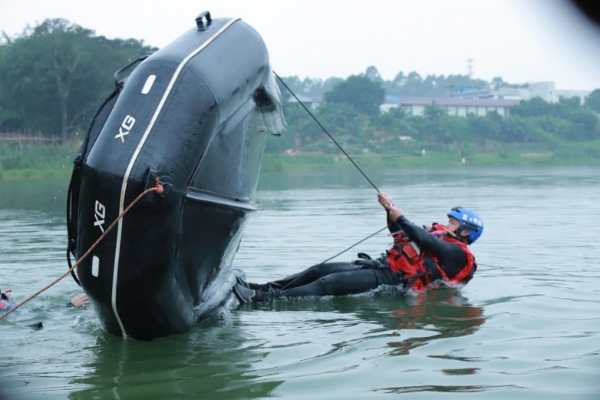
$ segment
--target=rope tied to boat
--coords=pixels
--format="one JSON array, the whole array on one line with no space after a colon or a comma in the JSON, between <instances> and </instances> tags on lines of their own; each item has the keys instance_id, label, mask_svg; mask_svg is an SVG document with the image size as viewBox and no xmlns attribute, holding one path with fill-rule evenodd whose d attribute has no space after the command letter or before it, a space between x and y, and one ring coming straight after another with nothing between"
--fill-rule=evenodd
<instances>
[{"instance_id":1,"label":"rope tied to boat","mask_svg":"<svg viewBox=\"0 0 600 400\"><path fill-rule=\"evenodd\" d=\"M304 104L282 79L280 76L273 72L278 79L292 95L295 99L310 116L319 126L323 131L333 142L342 152L347 158L354 166L363 176L374 189L379 193L380 191L376 185L369 178L352 158L342 147L327 130L315 116Z\"/></svg>"},{"instance_id":2,"label":"rope tied to boat","mask_svg":"<svg viewBox=\"0 0 600 400\"><path fill-rule=\"evenodd\" d=\"M284 81L280 76L273 72L274 74L281 83L291 94L300 105L320 127L323 131L343 153L347 158L377 192L380 193L378 188L352 158L342 147L327 130L316 117L304 104ZM337 254L323 261L317 265L321 265L343 254L356 246L386 229L387 225L376 232L364 238Z\"/></svg>"},{"instance_id":3,"label":"rope tied to boat","mask_svg":"<svg viewBox=\"0 0 600 400\"><path fill-rule=\"evenodd\" d=\"M134 205L140 201L143 197L152 192L155 192L159 195L164 193L164 187L159 182L159 178L155 177L155 186L144 191L135 198L127 207L111 224L89 249L85 253L82 257L80 257L74 265L58 278L48 285L40 290L19 303L0 317L0 321L17 309L31 300L57 283L71 273L76 268L80 265L80 264L97 246L108 234Z\"/></svg>"}]
</instances>

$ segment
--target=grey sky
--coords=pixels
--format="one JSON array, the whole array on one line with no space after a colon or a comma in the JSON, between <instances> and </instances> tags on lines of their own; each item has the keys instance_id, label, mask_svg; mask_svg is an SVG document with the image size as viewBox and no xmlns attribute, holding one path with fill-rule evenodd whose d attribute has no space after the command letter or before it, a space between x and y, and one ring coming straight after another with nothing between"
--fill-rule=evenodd
<instances>
[{"instance_id":1,"label":"grey sky","mask_svg":"<svg viewBox=\"0 0 600 400\"><path fill-rule=\"evenodd\" d=\"M467 58L473 58L473 77L489 81L497 75L512 83L555 81L558 89L592 90L600 86L600 30L590 24L560 0L256 0L172 0L168 2L152 0L101 0L94 1L72 0L0 0L0 29L10 36L21 33L28 24L33 26L47 18L63 18L108 37L143 39L147 44L163 47L186 30L194 27L194 17L203 10L209 10L214 18L239 17L257 30L265 41L269 50L273 68L279 75L317 78L340 77L361 73L370 65L375 65L384 79L393 79L398 72L416 71L423 76L430 74L466 74Z\"/></svg>"}]
</instances>

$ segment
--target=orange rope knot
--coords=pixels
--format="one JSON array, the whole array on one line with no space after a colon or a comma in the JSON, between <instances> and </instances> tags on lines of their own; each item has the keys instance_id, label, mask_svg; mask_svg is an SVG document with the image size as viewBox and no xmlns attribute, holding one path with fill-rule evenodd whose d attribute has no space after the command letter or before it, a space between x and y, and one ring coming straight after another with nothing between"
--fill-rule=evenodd
<instances>
[{"instance_id":1,"label":"orange rope knot","mask_svg":"<svg viewBox=\"0 0 600 400\"><path fill-rule=\"evenodd\" d=\"M155 180L155 188L156 193L160 195L164 193L164 188L159 182L159 177L156 177Z\"/></svg>"}]
</instances>

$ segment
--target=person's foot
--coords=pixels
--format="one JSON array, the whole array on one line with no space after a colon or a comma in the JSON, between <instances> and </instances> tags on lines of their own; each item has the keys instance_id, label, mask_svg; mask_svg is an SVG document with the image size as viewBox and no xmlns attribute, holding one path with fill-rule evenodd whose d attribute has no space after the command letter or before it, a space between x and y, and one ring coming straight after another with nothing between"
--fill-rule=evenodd
<instances>
[{"instance_id":1,"label":"person's foot","mask_svg":"<svg viewBox=\"0 0 600 400\"><path fill-rule=\"evenodd\" d=\"M241 277L237 276L236 279L236 283L244 287L252 290L261 291L268 291L269 287L267 285L248 282L241 278Z\"/></svg>"},{"instance_id":2,"label":"person's foot","mask_svg":"<svg viewBox=\"0 0 600 400\"><path fill-rule=\"evenodd\" d=\"M239 276L236 276L236 284L238 284L244 287L249 288L249 283L244 280L244 279Z\"/></svg>"},{"instance_id":3,"label":"person's foot","mask_svg":"<svg viewBox=\"0 0 600 400\"><path fill-rule=\"evenodd\" d=\"M237 283L233 288L233 290L234 294L240 303L250 303L254 302L254 299L256 295L256 291L249 288L239 283Z\"/></svg>"}]
</instances>

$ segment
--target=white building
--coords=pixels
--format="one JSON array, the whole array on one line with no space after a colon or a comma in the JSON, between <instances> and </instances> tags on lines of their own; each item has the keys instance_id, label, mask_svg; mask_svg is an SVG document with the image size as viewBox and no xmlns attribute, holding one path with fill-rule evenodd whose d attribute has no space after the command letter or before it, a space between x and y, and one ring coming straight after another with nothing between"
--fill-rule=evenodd
<instances>
[{"instance_id":1,"label":"white building","mask_svg":"<svg viewBox=\"0 0 600 400\"><path fill-rule=\"evenodd\" d=\"M432 97L405 97L400 99L399 106L408 116L423 116L425 107L434 104L438 107L445 109L448 115L455 116L465 117L471 114L478 116L485 116L490 112L494 111L503 117L510 115L509 108L519 103L519 100L496 99L479 99L452 98L440 97L436 98Z\"/></svg>"},{"instance_id":2,"label":"white building","mask_svg":"<svg viewBox=\"0 0 600 400\"><path fill-rule=\"evenodd\" d=\"M393 108L402 108L409 116L423 115L425 107L433 103L445 109L449 115L465 117L470 114L484 116L495 110L500 116L505 117L510 115L510 107L516 105L522 100L530 100L537 96L550 103L557 103L561 97L579 97L583 103L585 99L592 91L570 90L556 90L554 82L534 82L512 87L504 87L494 90L479 90L474 87L453 86L447 97L403 97L387 94L380 109L383 114ZM316 110L323 99L324 95L298 94L298 98L304 105L312 111ZM288 102L297 102L296 98L289 96Z\"/></svg>"},{"instance_id":3,"label":"white building","mask_svg":"<svg viewBox=\"0 0 600 400\"><path fill-rule=\"evenodd\" d=\"M298 94L297 94L296 97L290 96L288 99L288 103L297 103L299 101L306 107L311 111L315 111L323 100L323 95ZM297 96L298 100L296 99Z\"/></svg>"},{"instance_id":4,"label":"white building","mask_svg":"<svg viewBox=\"0 0 600 400\"><path fill-rule=\"evenodd\" d=\"M585 99L591 92L592 91L576 90L558 90L556 91L558 98L562 97L569 98L575 97L579 97L580 99L581 104L585 104Z\"/></svg>"},{"instance_id":5,"label":"white building","mask_svg":"<svg viewBox=\"0 0 600 400\"><path fill-rule=\"evenodd\" d=\"M494 90L457 90L456 88L450 93L451 97L469 99L495 99L518 100L530 100L538 96L545 101L551 103L557 103L561 97L569 98L578 96L583 104L585 98L591 93L591 91L577 90L557 90L554 82L549 81L547 82L538 82L528 83L514 87L504 87Z\"/></svg>"},{"instance_id":6,"label":"white building","mask_svg":"<svg viewBox=\"0 0 600 400\"><path fill-rule=\"evenodd\" d=\"M538 97L549 103L553 103L558 102L559 98L556 91L554 82L538 82L534 83L525 84L522 96L522 100L529 100Z\"/></svg>"}]
</instances>

